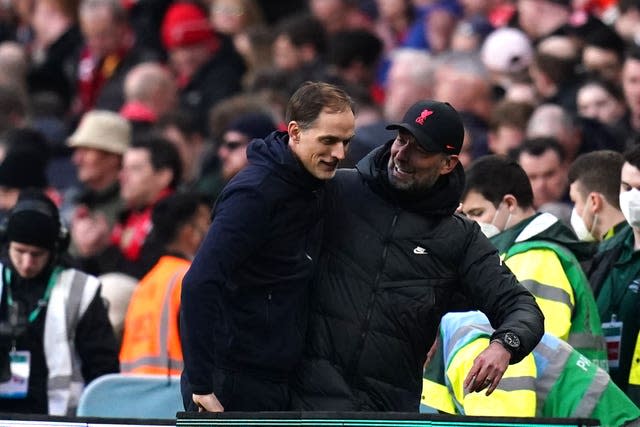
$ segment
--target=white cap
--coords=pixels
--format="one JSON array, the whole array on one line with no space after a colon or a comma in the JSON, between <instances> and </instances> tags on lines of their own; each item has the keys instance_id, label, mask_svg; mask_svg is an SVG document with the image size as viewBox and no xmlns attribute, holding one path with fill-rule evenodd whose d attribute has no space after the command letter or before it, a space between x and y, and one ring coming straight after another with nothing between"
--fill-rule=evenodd
<instances>
[{"instance_id":1,"label":"white cap","mask_svg":"<svg viewBox=\"0 0 640 427\"><path fill-rule=\"evenodd\" d=\"M504 27L493 31L485 40L481 49L481 60L490 71L505 73L517 73L525 70L530 64L533 58L533 49L530 41L526 34L520 30L514 28Z\"/></svg>"}]
</instances>

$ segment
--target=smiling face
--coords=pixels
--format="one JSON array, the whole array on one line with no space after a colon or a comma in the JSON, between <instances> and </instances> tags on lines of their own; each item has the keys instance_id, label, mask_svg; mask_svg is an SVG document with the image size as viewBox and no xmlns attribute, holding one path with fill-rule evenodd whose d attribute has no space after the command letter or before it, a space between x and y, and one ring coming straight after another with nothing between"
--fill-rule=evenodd
<instances>
[{"instance_id":1,"label":"smiling face","mask_svg":"<svg viewBox=\"0 0 640 427\"><path fill-rule=\"evenodd\" d=\"M308 129L304 129L295 121L291 121L288 126L289 140L289 147L300 161L308 172L317 178L325 180L333 178L338 166L338 162L344 159L347 146L354 135L355 129L355 117L351 109L340 112L333 112L325 107Z\"/></svg>"},{"instance_id":2,"label":"smiling face","mask_svg":"<svg viewBox=\"0 0 640 427\"><path fill-rule=\"evenodd\" d=\"M418 145L414 136L404 131L399 131L397 136L392 145L388 167L388 176L390 184L395 188L399 190L415 192L422 192L432 187L441 175L451 172L458 162L458 156L441 153L428 152Z\"/></svg>"}]
</instances>

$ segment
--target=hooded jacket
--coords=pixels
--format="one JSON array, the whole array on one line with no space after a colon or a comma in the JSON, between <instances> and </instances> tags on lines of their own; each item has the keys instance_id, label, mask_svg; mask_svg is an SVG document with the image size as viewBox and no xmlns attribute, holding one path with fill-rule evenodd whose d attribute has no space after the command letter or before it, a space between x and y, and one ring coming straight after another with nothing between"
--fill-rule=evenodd
<instances>
[{"instance_id":1,"label":"hooded jacket","mask_svg":"<svg viewBox=\"0 0 640 427\"><path fill-rule=\"evenodd\" d=\"M574 233L556 217L549 213L537 213L489 239L498 249L505 263L522 283L534 296L545 316L545 331L566 341L601 368L607 370L607 359L606 342L602 332L601 321L595 299L587 278L579 264L577 257L588 257L595 246L576 240Z\"/></svg>"},{"instance_id":2,"label":"hooded jacket","mask_svg":"<svg viewBox=\"0 0 640 427\"><path fill-rule=\"evenodd\" d=\"M431 189L420 197L408 197L388 184L387 171L391 142L371 153L357 164L357 170L340 170L335 178L327 184L323 249L311 300L308 340L304 358L296 377L294 406L303 410L391 411L418 412L423 366L430 346L435 338L440 318L447 311L469 305L484 311L497 329L494 336L511 331L520 336L521 346L512 356L511 363L519 361L536 345L543 333L543 317L531 295L501 263L496 250L481 232L476 223L455 214L464 184L464 173L460 164L450 174L441 176Z\"/></svg>"},{"instance_id":3,"label":"hooded jacket","mask_svg":"<svg viewBox=\"0 0 640 427\"><path fill-rule=\"evenodd\" d=\"M212 393L212 373L214 368L240 370L255 377L279 380L285 379L301 355L307 315L306 305L307 291L319 245L321 192L323 182L308 173L290 150L286 133L274 132L264 140L254 140L248 147L247 154L250 164L235 176L223 190L216 203L210 228L183 282L181 316L181 333L186 373L194 394Z\"/></svg>"}]
</instances>

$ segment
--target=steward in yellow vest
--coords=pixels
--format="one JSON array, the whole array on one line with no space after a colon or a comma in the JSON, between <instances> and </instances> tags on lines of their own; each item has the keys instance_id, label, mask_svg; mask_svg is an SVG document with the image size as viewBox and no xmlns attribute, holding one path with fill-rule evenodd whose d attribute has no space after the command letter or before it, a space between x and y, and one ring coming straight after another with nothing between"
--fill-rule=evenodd
<instances>
[{"instance_id":1,"label":"steward in yellow vest","mask_svg":"<svg viewBox=\"0 0 640 427\"><path fill-rule=\"evenodd\" d=\"M595 418L604 426L619 426L634 422L640 422L640 410L611 379L609 375L563 341L546 332L534 351L518 363L509 366L495 390L489 397L484 392L470 393L464 389L463 382L474 359L487 345L493 330L486 316L478 311L460 313L448 313L442 318L438 346L425 373L421 403L446 413L466 415Z\"/></svg>"},{"instance_id":2,"label":"steward in yellow vest","mask_svg":"<svg viewBox=\"0 0 640 427\"><path fill-rule=\"evenodd\" d=\"M475 220L497 248L504 262L519 280L534 296L545 317L545 331L564 340L604 370L608 369L606 346L597 305L588 281L579 260L586 260L595 250L595 246L578 241L573 231L550 213L536 213L533 204L533 193L527 175L516 162L505 157L490 155L475 161L467 172L466 186L462 199L462 211L471 219Z\"/></svg>"}]
</instances>

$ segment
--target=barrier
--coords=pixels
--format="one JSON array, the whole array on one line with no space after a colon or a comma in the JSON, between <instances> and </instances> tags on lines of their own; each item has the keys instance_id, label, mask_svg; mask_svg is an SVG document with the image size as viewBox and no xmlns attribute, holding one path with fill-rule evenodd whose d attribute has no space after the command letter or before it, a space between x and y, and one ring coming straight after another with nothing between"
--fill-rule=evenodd
<instances>
[{"instance_id":1,"label":"barrier","mask_svg":"<svg viewBox=\"0 0 640 427\"><path fill-rule=\"evenodd\" d=\"M372 427L403 426L408 427L437 426L450 427L457 426L492 427L507 426L511 427L582 426L599 426L599 421L590 419L526 418L504 417L455 416L439 414L343 412L250 412L220 413L197 413L179 412L177 416L176 427L213 427L236 426L303 426L324 427L347 426Z\"/></svg>"},{"instance_id":2,"label":"barrier","mask_svg":"<svg viewBox=\"0 0 640 427\"><path fill-rule=\"evenodd\" d=\"M369 427L393 427L397 426L410 427L435 426L442 427L531 427L563 426L588 427L600 425L597 420L589 419L529 418L503 417L466 417L437 414L391 413L333 412L274 412L196 413L177 412L177 420L105 418L91 417L59 417L39 415L9 414L0 414L0 426L5 427L149 427L166 426L189 427L260 426L293 426L326 427L346 426Z\"/></svg>"}]
</instances>

